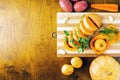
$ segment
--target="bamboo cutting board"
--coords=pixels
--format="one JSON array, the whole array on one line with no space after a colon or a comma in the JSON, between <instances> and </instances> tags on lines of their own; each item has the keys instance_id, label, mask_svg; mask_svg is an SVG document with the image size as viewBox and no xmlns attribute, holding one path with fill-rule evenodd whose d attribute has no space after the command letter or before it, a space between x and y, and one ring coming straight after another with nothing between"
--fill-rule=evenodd
<instances>
[{"instance_id":1,"label":"bamboo cutting board","mask_svg":"<svg viewBox=\"0 0 120 80\"><path fill-rule=\"evenodd\" d=\"M65 50L64 43L64 36L65 36L63 31L65 30L70 31L74 30L73 29L73 27L75 27L79 24L80 18L83 14L91 14L89 13L57 13L57 56L60 57L71 57L75 56L86 57L95 57L100 56L96 54L89 48L85 49L84 53L78 53L78 51L70 51L66 49ZM99 14L102 18L102 26L109 24L113 24L117 25L117 26L120 32L120 13L96 13L94 14ZM108 48L104 54L101 55L109 55L115 57L120 57L120 41L118 42L117 43L112 45ZM109 18L110 15L113 19L113 20L112 22ZM63 53L64 52L66 53Z\"/></svg>"}]
</instances>

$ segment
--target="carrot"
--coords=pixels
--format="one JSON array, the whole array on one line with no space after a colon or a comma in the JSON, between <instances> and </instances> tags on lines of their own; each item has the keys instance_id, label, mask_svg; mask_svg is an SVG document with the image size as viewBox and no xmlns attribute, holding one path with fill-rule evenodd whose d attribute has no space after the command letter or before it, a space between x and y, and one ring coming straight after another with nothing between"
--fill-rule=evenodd
<instances>
[{"instance_id":1,"label":"carrot","mask_svg":"<svg viewBox=\"0 0 120 80\"><path fill-rule=\"evenodd\" d=\"M91 4L91 7L97 9L107 11L114 12L118 12L118 4Z\"/></svg>"}]
</instances>

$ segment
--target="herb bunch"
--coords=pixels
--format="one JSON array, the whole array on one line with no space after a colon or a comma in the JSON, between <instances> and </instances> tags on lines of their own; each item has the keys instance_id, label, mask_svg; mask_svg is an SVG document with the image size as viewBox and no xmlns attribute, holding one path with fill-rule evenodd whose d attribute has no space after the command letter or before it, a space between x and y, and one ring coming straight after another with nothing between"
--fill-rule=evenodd
<instances>
[{"instance_id":1,"label":"herb bunch","mask_svg":"<svg viewBox=\"0 0 120 80\"><path fill-rule=\"evenodd\" d=\"M109 27L111 28L105 28L107 27L104 28L101 30L99 32L107 35L111 33L113 33L117 35L119 31L114 29L115 28Z\"/></svg>"},{"instance_id":2,"label":"herb bunch","mask_svg":"<svg viewBox=\"0 0 120 80\"><path fill-rule=\"evenodd\" d=\"M80 37L80 39L78 41L81 45L78 50L78 53L83 52L84 52L84 49L90 46L89 45L90 38L84 38Z\"/></svg>"}]
</instances>

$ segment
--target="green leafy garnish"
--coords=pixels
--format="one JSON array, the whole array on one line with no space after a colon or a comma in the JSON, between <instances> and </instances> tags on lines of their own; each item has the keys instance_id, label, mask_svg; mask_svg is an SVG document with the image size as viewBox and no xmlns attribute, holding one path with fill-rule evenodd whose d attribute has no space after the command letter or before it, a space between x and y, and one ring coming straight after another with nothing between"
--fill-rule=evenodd
<instances>
[{"instance_id":1,"label":"green leafy garnish","mask_svg":"<svg viewBox=\"0 0 120 80\"><path fill-rule=\"evenodd\" d=\"M98 32L105 34L108 34L113 33L117 35L118 34L118 30L114 30L112 27L108 28L104 27L106 28L104 28Z\"/></svg>"},{"instance_id":2,"label":"green leafy garnish","mask_svg":"<svg viewBox=\"0 0 120 80\"><path fill-rule=\"evenodd\" d=\"M118 35L119 30L118 32L118 30L113 28L114 27L110 27L108 28L104 27L103 29L99 31L99 32L108 36L108 39L109 41L114 39L114 36L110 35L113 34Z\"/></svg>"},{"instance_id":3,"label":"green leafy garnish","mask_svg":"<svg viewBox=\"0 0 120 80\"><path fill-rule=\"evenodd\" d=\"M73 43L76 48L79 48L79 46L75 43L73 39L69 40Z\"/></svg>"},{"instance_id":4,"label":"green leafy garnish","mask_svg":"<svg viewBox=\"0 0 120 80\"><path fill-rule=\"evenodd\" d=\"M68 31L66 30L64 30L65 35L68 36L70 35Z\"/></svg>"},{"instance_id":5,"label":"green leafy garnish","mask_svg":"<svg viewBox=\"0 0 120 80\"><path fill-rule=\"evenodd\" d=\"M84 52L84 49L80 47L78 50L78 53L83 52Z\"/></svg>"},{"instance_id":6,"label":"green leafy garnish","mask_svg":"<svg viewBox=\"0 0 120 80\"><path fill-rule=\"evenodd\" d=\"M78 42L81 44L81 45L78 50L78 53L83 52L85 51L83 50L89 46L89 44L90 38L83 38L81 37Z\"/></svg>"},{"instance_id":7,"label":"green leafy garnish","mask_svg":"<svg viewBox=\"0 0 120 80\"><path fill-rule=\"evenodd\" d=\"M68 42L68 38L65 36L64 38L66 42Z\"/></svg>"}]
</instances>

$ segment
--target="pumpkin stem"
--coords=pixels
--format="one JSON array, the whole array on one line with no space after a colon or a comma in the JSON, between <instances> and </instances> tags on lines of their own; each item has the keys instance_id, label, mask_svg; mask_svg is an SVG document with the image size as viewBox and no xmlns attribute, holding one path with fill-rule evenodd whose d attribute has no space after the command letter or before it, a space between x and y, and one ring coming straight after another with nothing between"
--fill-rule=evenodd
<instances>
[{"instance_id":1,"label":"pumpkin stem","mask_svg":"<svg viewBox=\"0 0 120 80\"><path fill-rule=\"evenodd\" d=\"M112 72L107 72L107 74L108 76L112 75Z\"/></svg>"}]
</instances>

